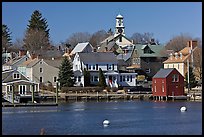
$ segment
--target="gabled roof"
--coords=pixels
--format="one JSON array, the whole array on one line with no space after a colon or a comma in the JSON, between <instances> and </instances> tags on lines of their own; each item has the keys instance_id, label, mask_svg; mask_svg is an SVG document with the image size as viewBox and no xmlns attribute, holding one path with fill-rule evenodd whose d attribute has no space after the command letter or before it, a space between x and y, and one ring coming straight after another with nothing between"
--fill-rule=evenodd
<instances>
[{"instance_id":1,"label":"gabled roof","mask_svg":"<svg viewBox=\"0 0 204 137\"><path fill-rule=\"evenodd\" d=\"M189 50L190 52L190 47L186 47L184 48L178 52L178 57L176 58L173 54L171 58L171 56L165 61L162 63L184 63L188 60L186 59L189 59L191 54L190 54ZM197 47L195 47L192 51L193 53L197 50L201 50ZM180 57L180 55L182 52L182 57Z\"/></svg>"},{"instance_id":2,"label":"gabled roof","mask_svg":"<svg viewBox=\"0 0 204 137\"><path fill-rule=\"evenodd\" d=\"M129 51L127 53L123 53L118 55L117 58L118 60L122 60L126 61L131 57L133 52L135 48L135 46L130 46L132 47L129 46L125 48Z\"/></svg>"},{"instance_id":3,"label":"gabled roof","mask_svg":"<svg viewBox=\"0 0 204 137\"><path fill-rule=\"evenodd\" d=\"M164 45L148 45L136 44L135 47L137 48L135 48L137 51L137 55L138 53L139 57L166 57L168 56L164 54L163 55L161 51L165 49ZM147 48L148 47L154 52L150 53L144 53L144 49Z\"/></svg>"},{"instance_id":4,"label":"gabled roof","mask_svg":"<svg viewBox=\"0 0 204 137\"><path fill-rule=\"evenodd\" d=\"M49 65L54 67L59 68L60 64L61 64L62 58L58 59L53 59L55 60L49 59L42 59L34 58L36 59L31 59L26 61L20 65L18 66L24 66L29 68L35 66L38 62L43 61Z\"/></svg>"},{"instance_id":5,"label":"gabled roof","mask_svg":"<svg viewBox=\"0 0 204 137\"><path fill-rule=\"evenodd\" d=\"M19 56L13 59L12 59L8 62L7 62L4 64L2 65L7 65L12 66L19 62L20 61L25 58L29 58L28 55L23 55L25 56Z\"/></svg>"},{"instance_id":6,"label":"gabled roof","mask_svg":"<svg viewBox=\"0 0 204 137\"><path fill-rule=\"evenodd\" d=\"M85 48L88 44L89 45L93 48L91 44L88 42L84 42L86 43L78 43L75 47L71 52L71 54L75 54L77 52L82 52Z\"/></svg>"},{"instance_id":7,"label":"gabled roof","mask_svg":"<svg viewBox=\"0 0 204 137\"><path fill-rule=\"evenodd\" d=\"M62 60L62 58L60 59L48 60L49 59L42 60L45 62L49 65L55 67L55 68L59 68L61 64Z\"/></svg>"},{"instance_id":8,"label":"gabled roof","mask_svg":"<svg viewBox=\"0 0 204 137\"><path fill-rule=\"evenodd\" d=\"M117 60L115 54L111 52L93 52L91 53L78 53L79 56L81 61L85 63L117 63Z\"/></svg>"},{"instance_id":9,"label":"gabled roof","mask_svg":"<svg viewBox=\"0 0 204 137\"><path fill-rule=\"evenodd\" d=\"M176 68L169 68L165 69L161 69L152 77L155 78L165 78Z\"/></svg>"},{"instance_id":10,"label":"gabled roof","mask_svg":"<svg viewBox=\"0 0 204 137\"><path fill-rule=\"evenodd\" d=\"M6 71L3 71L2 74L2 83L15 82L21 80L26 81L30 81L30 79L29 79L23 74L17 70L10 70ZM13 79L13 73L19 73L21 75L20 78L21 79Z\"/></svg>"},{"instance_id":11,"label":"gabled roof","mask_svg":"<svg viewBox=\"0 0 204 137\"><path fill-rule=\"evenodd\" d=\"M33 66L41 60L37 58L33 59L30 59L26 61L19 65L18 66L32 67Z\"/></svg>"},{"instance_id":12,"label":"gabled roof","mask_svg":"<svg viewBox=\"0 0 204 137\"><path fill-rule=\"evenodd\" d=\"M116 41L110 41L112 42L108 42L108 44L105 42L101 44L99 50L98 48L98 52L102 52L106 50L106 46L107 48L107 50L110 51L112 47L113 48L115 46L119 46L114 42Z\"/></svg>"},{"instance_id":13,"label":"gabled roof","mask_svg":"<svg viewBox=\"0 0 204 137\"><path fill-rule=\"evenodd\" d=\"M185 56L183 55L181 59L181 57L177 57L177 59L174 55L172 58L170 57L162 63L166 64L165 63L167 64L168 63L185 63L186 62L189 57L190 59L190 55Z\"/></svg>"}]
</instances>

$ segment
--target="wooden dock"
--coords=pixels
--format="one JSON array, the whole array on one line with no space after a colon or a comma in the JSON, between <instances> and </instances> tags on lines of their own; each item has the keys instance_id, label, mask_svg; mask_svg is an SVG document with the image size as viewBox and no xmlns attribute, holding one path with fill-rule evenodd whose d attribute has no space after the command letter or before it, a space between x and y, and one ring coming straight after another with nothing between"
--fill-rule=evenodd
<instances>
[{"instance_id":1,"label":"wooden dock","mask_svg":"<svg viewBox=\"0 0 204 137\"><path fill-rule=\"evenodd\" d=\"M54 103L13 103L15 104L5 102L3 103L2 101L2 107L27 107L36 106L34 107L43 106L58 106L58 104Z\"/></svg>"}]
</instances>

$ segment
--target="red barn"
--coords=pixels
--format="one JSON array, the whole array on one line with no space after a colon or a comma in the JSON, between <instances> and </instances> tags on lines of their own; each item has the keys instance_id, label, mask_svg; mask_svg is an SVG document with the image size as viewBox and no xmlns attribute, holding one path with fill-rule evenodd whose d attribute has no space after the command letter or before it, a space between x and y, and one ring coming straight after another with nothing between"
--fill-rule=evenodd
<instances>
[{"instance_id":1,"label":"red barn","mask_svg":"<svg viewBox=\"0 0 204 137\"><path fill-rule=\"evenodd\" d=\"M165 97L167 101L167 98L170 96L183 96L184 94L184 77L176 70L178 69L173 68L170 68L166 69L161 69L153 76L152 81L152 91L153 97L159 97L160 100L162 98Z\"/></svg>"}]
</instances>

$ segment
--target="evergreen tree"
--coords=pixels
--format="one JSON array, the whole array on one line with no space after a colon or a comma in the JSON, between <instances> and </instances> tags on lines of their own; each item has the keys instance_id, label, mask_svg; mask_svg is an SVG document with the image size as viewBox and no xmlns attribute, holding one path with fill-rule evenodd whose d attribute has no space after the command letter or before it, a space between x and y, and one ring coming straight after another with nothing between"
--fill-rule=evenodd
<instances>
[{"instance_id":1,"label":"evergreen tree","mask_svg":"<svg viewBox=\"0 0 204 137\"><path fill-rule=\"evenodd\" d=\"M194 72L193 74L193 70L191 66L189 66L189 82L190 86L189 87L190 89L196 87L197 81L196 83ZM185 77L186 81L186 88L188 88L188 74L187 72Z\"/></svg>"},{"instance_id":2,"label":"evergreen tree","mask_svg":"<svg viewBox=\"0 0 204 137\"><path fill-rule=\"evenodd\" d=\"M8 25L2 24L2 50L7 48L11 46L12 44L11 39L12 41L11 37L11 33L8 27L6 26Z\"/></svg>"},{"instance_id":3,"label":"evergreen tree","mask_svg":"<svg viewBox=\"0 0 204 137\"><path fill-rule=\"evenodd\" d=\"M37 10L35 10L31 16L31 20L30 18L29 23L27 26L27 29L25 35L24 42L24 46L23 46L25 49L30 51L33 52L40 50L45 50L49 48L50 46L49 35L49 31L46 19L44 18L42 18L42 14Z\"/></svg>"},{"instance_id":4,"label":"evergreen tree","mask_svg":"<svg viewBox=\"0 0 204 137\"><path fill-rule=\"evenodd\" d=\"M63 59L59 69L58 80L60 83L60 87L69 87L73 86L75 82L74 79L74 75L72 70L72 66L68 58L66 56L64 57L63 58Z\"/></svg>"},{"instance_id":5,"label":"evergreen tree","mask_svg":"<svg viewBox=\"0 0 204 137\"><path fill-rule=\"evenodd\" d=\"M47 23L47 20L44 18L42 18L42 14L39 12L41 11L35 10L31 16L31 20L30 18L29 23L27 26L29 27L27 29L28 31L33 30L39 30L37 31L41 30L47 33L46 34L46 35L49 39L49 31Z\"/></svg>"},{"instance_id":6,"label":"evergreen tree","mask_svg":"<svg viewBox=\"0 0 204 137\"><path fill-rule=\"evenodd\" d=\"M90 72L86 70L86 67L83 72L84 76L84 85L85 87L90 86Z\"/></svg>"},{"instance_id":7,"label":"evergreen tree","mask_svg":"<svg viewBox=\"0 0 204 137\"><path fill-rule=\"evenodd\" d=\"M106 84L105 77L101 68L99 70L99 84L97 84L101 87L105 88L106 86Z\"/></svg>"}]
</instances>

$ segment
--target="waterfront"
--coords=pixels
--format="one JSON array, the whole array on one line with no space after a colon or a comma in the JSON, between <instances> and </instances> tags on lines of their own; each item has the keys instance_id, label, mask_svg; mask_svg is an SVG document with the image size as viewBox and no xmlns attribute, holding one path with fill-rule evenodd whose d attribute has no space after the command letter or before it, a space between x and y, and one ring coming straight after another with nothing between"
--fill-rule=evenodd
<instances>
[{"instance_id":1,"label":"waterfront","mask_svg":"<svg viewBox=\"0 0 204 137\"><path fill-rule=\"evenodd\" d=\"M34 135L40 135L40 129L44 128L47 135L202 135L202 102L180 101L151 101L131 100L127 101L121 100L119 101L113 100L111 101L103 101L95 102L97 101L79 102L60 102L58 106L29 107L2 107L2 135L19 135L23 134ZM110 121L110 125L108 127L104 127L102 123L104 119L108 119ZM180 106L187 106L187 112L180 112Z\"/></svg>"}]
</instances>

